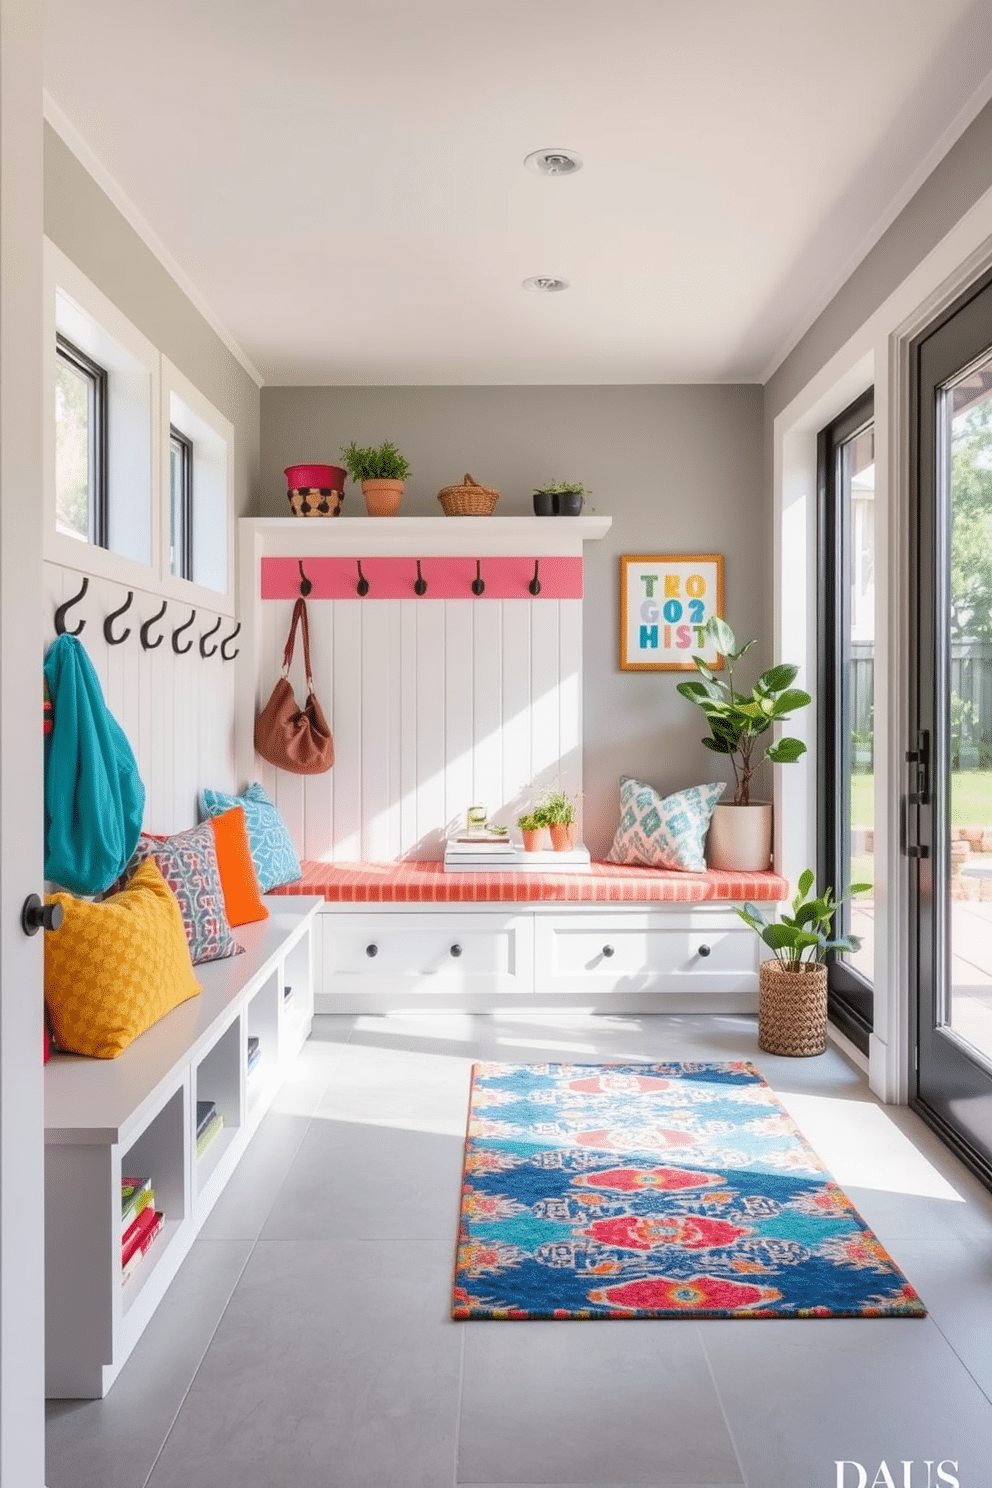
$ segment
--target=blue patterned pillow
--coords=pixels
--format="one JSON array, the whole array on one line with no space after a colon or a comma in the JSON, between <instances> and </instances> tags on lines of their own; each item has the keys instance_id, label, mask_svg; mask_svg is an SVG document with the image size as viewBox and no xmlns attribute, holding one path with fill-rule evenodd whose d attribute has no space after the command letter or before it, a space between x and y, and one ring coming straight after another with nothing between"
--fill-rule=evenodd
<instances>
[{"instance_id":1,"label":"blue patterned pillow","mask_svg":"<svg viewBox=\"0 0 992 1488\"><path fill-rule=\"evenodd\" d=\"M704 844L713 809L726 787L724 783L700 785L663 797L647 784L630 777L622 777L620 785L620 820L607 861L694 872L705 872Z\"/></svg>"},{"instance_id":2,"label":"blue patterned pillow","mask_svg":"<svg viewBox=\"0 0 992 1488\"><path fill-rule=\"evenodd\" d=\"M254 783L240 796L209 790L201 791L199 799L200 816L205 818L219 815L237 806L243 807L250 852L260 888L263 893L275 887L299 880L302 876L299 861L284 821L260 784Z\"/></svg>"},{"instance_id":3,"label":"blue patterned pillow","mask_svg":"<svg viewBox=\"0 0 992 1488\"><path fill-rule=\"evenodd\" d=\"M168 837L157 837L143 833L125 872L126 882L142 861L152 858L178 902L192 963L228 957L240 953L243 949L234 938L227 918L213 832L207 823Z\"/></svg>"}]
</instances>

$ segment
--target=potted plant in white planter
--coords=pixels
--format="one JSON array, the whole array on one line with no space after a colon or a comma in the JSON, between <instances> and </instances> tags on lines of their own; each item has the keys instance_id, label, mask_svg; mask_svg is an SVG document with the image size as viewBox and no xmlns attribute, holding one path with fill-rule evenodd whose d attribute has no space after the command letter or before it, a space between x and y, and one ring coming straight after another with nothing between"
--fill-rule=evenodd
<instances>
[{"instance_id":1,"label":"potted plant in white planter","mask_svg":"<svg viewBox=\"0 0 992 1488\"><path fill-rule=\"evenodd\" d=\"M405 482L410 472L409 464L393 443L387 441L378 447L359 448L353 440L341 453L351 479L361 484L369 516L391 516L398 512Z\"/></svg>"},{"instance_id":2,"label":"potted plant in white planter","mask_svg":"<svg viewBox=\"0 0 992 1488\"><path fill-rule=\"evenodd\" d=\"M765 746L763 738L776 722L787 721L792 712L812 702L809 693L791 686L799 667L783 663L762 673L749 693L734 690L733 666L755 643L752 639L739 648L733 630L723 619L713 616L704 628L708 639L726 664L726 682L699 656L692 657L702 679L679 683L676 690L702 709L712 732L701 742L713 752L731 757L736 792L732 803L718 803L713 812L705 856L710 867L742 871L768 870L771 855L772 803L751 800L751 781L759 766L767 761L780 764L797 761L806 751L806 744L794 737L784 737Z\"/></svg>"},{"instance_id":3,"label":"potted plant in white planter","mask_svg":"<svg viewBox=\"0 0 992 1488\"><path fill-rule=\"evenodd\" d=\"M828 975L826 957L830 951L854 951L860 948L860 937L853 935L831 937L833 918L840 905L851 896L871 890L871 884L855 884L836 901L829 886L816 898L809 897L814 884L814 871L807 869L800 877L790 914L782 913L773 921L756 905L733 906L735 911L758 935L774 954L761 964L759 976L759 1047L769 1053L800 1057L823 1053L826 1046Z\"/></svg>"}]
</instances>

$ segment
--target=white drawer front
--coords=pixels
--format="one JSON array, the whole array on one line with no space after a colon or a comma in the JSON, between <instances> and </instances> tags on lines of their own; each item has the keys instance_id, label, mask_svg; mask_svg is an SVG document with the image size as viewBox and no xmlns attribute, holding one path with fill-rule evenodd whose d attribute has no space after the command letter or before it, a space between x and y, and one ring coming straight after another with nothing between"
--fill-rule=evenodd
<instances>
[{"instance_id":1,"label":"white drawer front","mask_svg":"<svg viewBox=\"0 0 992 1488\"><path fill-rule=\"evenodd\" d=\"M352 990L360 993L402 990L451 994L498 991L528 993L531 987L533 955L532 923L528 916L416 913L326 914L321 917L323 944L323 989L336 995Z\"/></svg>"},{"instance_id":2,"label":"white drawer front","mask_svg":"<svg viewBox=\"0 0 992 1488\"><path fill-rule=\"evenodd\" d=\"M536 990L548 992L569 986L597 991L655 991L745 992L755 989L757 977L757 939L736 917L723 914L706 916L698 912L688 915L594 915L539 919L536 932L535 965Z\"/></svg>"}]
</instances>

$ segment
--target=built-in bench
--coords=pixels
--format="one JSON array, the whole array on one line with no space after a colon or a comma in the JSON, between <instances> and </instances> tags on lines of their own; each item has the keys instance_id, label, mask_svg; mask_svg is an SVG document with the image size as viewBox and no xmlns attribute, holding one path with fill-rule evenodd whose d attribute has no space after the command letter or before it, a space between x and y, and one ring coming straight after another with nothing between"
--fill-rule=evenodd
<instances>
[{"instance_id":1,"label":"built-in bench","mask_svg":"<svg viewBox=\"0 0 992 1488\"><path fill-rule=\"evenodd\" d=\"M300 881L275 891L280 895L317 894L324 900L316 931L315 1008L318 1012L369 1012L402 1009L455 1009L479 1012L565 1006L592 1012L679 1011L755 1011L759 941L731 907L747 901L775 902L787 897L788 882L776 873L676 872L596 862L589 873L514 871L448 874L437 861L306 863Z\"/></svg>"},{"instance_id":2,"label":"built-in bench","mask_svg":"<svg viewBox=\"0 0 992 1488\"><path fill-rule=\"evenodd\" d=\"M195 966L202 993L172 1010L111 1061L55 1053L45 1070L46 1394L66 1398L97 1398L107 1393L247 1146L286 1069L310 1033L313 1010L313 925L320 901L307 897L294 900L268 899L270 918L235 930L243 954ZM121 1181L124 1176L150 1177L165 1226L126 1283L121 1278ZM212 1101L224 1120L219 1135L197 1155L197 1101ZM258 1060L248 1074L248 1038L258 1039Z\"/></svg>"}]
</instances>

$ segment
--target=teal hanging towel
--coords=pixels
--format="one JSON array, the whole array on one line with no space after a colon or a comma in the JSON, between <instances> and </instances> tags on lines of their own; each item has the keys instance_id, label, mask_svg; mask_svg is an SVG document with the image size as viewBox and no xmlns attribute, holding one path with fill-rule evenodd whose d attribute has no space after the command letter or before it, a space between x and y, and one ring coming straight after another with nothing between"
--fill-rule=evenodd
<instances>
[{"instance_id":1,"label":"teal hanging towel","mask_svg":"<svg viewBox=\"0 0 992 1488\"><path fill-rule=\"evenodd\" d=\"M80 641L65 633L54 642L45 658L44 673L52 703L53 728L45 739L45 877L76 894L93 895L105 891L121 875L136 846L143 817L145 793L135 758L124 732L107 709L98 677Z\"/></svg>"}]
</instances>

